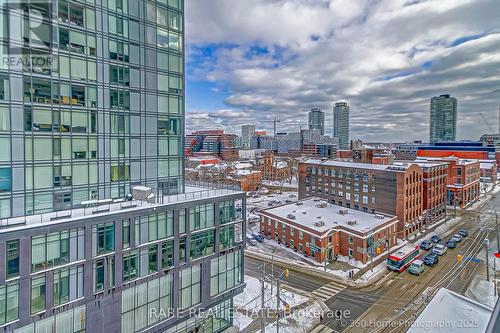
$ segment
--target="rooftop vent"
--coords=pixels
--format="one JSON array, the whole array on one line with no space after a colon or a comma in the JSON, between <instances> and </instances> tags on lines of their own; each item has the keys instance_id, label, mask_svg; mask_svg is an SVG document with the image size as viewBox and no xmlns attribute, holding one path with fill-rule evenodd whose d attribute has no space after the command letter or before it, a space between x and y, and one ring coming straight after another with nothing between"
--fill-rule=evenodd
<instances>
[{"instance_id":1,"label":"rooftop vent","mask_svg":"<svg viewBox=\"0 0 500 333\"><path fill-rule=\"evenodd\" d=\"M143 201L149 200L148 199L152 193L152 189L150 187L140 186L134 186L132 190L133 199Z\"/></svg>"},{"instance_id":2,"label":"rooftop vent","mask_svg":"<svg viewBox=\"0 0 500 333\"><path fill-rule=\"evenodd\" d=\"M295 219L296 218L295 215L291 214L289 214L288 213L287 218L291 219Z\"/></svg>"},{"instance_id":3,"label":"rooftop vent","mask_svg":"<svg viewBox=\"0 0 500 333\"><path fill-rule=\"evenodd\" d=\"M327 207L327 203L325 202L323 202L315 205L317 206L315 207L320 208L325 208Z\"/></svg>"},{"instance_id":4,"label":"rooftop vent","mask_svg":"<svg viewBox=\"0 0 500 333\"><path fill-rule=\"evenodd\" d=\"M317 221L313 224L317 227L321 227L325 226L325 222L320 220Z\"/></svg>"},{"instance_id":5,"label":"rooftop vent","mask_svg":"<svg viewBox=\"0 0 500 333\"><path fill-rule=\"evenodd\" d=\"M384 215L380 214L375 214L374 217L378 219L383 219L386 217Z\"/></svg>"},{"instance_id":6,"label":"rooftop vent","mask_svg":"<svg viewBox=\"0 0 500 333\"><path fill-rule=\"evenodd\" d=\"M302 214L306 215L308 213L305 211L303 211Z\"/></svg>"},{"instance_id":7,"label":"rooftop vent","mask_svg":"<svg viewBox=\"0 0 500 333\"><path fill-rule=\"evenodd\" d=\"M303 202L296 202L296 205L299 206L303 205Z\"/></svg>"},{"instance_id":8,"label":"rooftop vent","mask_svg":"<svg viewBox=\"0 0 500 333\"><path fill-rule=\"evenodd\" d=\"M322 199L316 198L314 198L313 201L316 202L320 201Z\"/></svg>"},{"instance_id":9,"label":"rooftop vent","mask_svg":"<svg viewBox=\"0 0 500 333\"><path fill-rule=\"evenodd\" d=\"M348 214L348 210L346 209L339 209L338 214L342 215L346 215Z\"/></svg>"},{"instance_id":10,"label":"rooftop vent","mask_svg":"<svg viewBox=\"0 0 500 333\"><path fill-rule=\"evenodd\" d=\"M347 224L351 226L358 224L357 223L357 221L355 220L350 220L352 221L348 221Z\"/></svg>"}]
</instances>

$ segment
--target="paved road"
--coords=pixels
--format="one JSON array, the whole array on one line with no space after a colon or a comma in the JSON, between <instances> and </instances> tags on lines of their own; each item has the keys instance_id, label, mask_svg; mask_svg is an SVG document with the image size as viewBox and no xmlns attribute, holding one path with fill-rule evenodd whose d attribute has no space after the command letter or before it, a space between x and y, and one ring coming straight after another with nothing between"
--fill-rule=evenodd
<instances>
[{"instance_id":1,"label":"paved road","mask_svg":"<svg viewBox=\"0 0 500 333\"><path fill-rule=\"evenodd\" d=\"M469 230L470 234L456 249L450 250L441 259L437 266L430 268L421 276L414 276L406 272L401 273L385 272L382 278L371 286L360 289L351 287L345 288L341 285L330 281L295 271L291 273L285 284L291 287L308 292L322 300L329 309L337 312L338 317L332 318L324 318L322 324L313 333L348 332L405 332L407 327L386 327L382 329L378 329L373 325L382 323L397 324L406 322L411 323L411 316L415 314L418 306L409 306L416 301L420 302L422 293L429 291L429 287L437 288L443 286L455 291L463 293L474 277L478 274L481 263L468 262L464 267L457 263L456 255L461 254L465 257L475 257L482 248L480 245L487 235L492 242L492 232L480 227L486 223L490 226L494 226L494 217L486 212L500 208L500 194L497 194L477 211L463 211L458 213L462 219L442 235L444 242L459 230L464 228ZM262 274L260 261L246 257L245 273L258 278Z\"/></svg>"}]
</instances>

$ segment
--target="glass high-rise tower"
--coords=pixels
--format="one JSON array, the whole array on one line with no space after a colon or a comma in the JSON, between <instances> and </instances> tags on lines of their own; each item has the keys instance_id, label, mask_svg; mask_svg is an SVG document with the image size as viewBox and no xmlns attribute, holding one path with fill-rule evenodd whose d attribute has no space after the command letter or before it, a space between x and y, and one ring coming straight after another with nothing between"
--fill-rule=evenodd
<instances>
[{"instance_id":1,"label":"glass high-rise tower","mask_svg":"<svg viewBox=\"0 0 500 333\"><path fill-rule=\"evenodd\" d=\"M339 102L335 104L333 111L334 115L333 136L339 140L339 149L345 149L343 150L349 149L350 145L349 129L350 125L349 126L350 120L350 112L348 104L345 102Z\"/></svg>"},{"instance_id":2,"label":"glass high-rise tower","mask_svg":"<svg viewBox=\"0 0 500 333\"><path fill-rule=\"evenodd\" d=\"M447 94L443 95L437 96L431 98L430 107L430 142L433 143L441 141L456 141L457 121L457 99Z\"/></svg>"},{"instance_id":3,"label":"glass high-rise tower","mask_svg":"<svg viewBox=\"0 0 500 333\"><path fill-rule=\"evenodd\" d=\"M321 135L324 135L324 113L321 109L317 108L312 108L308 114L308 119L309 129L315 129L319 130Z\"/></svg>"},{"instance_id":4,"label":"glass high-rise tower","mask_svg":"<svg viewBox=\"0 0 500 333\"><path fill-rule=\"evenodd\" d=\"M239 191L195 187L184 184L183 140L184 134L184 0L5 0L0 12L0 333L79 332L220 332L232 325L231 309L233 297L243 289L243 231L245 227L245 194ZM199 311L207 311L208 315L199 316Z\"/></svg>"},{"instance_id":5,"label":"glass high-rise tower","mask_svg":"<svg viewBox=\"0 0 500 333\"><path fill-rule=\"evenodd\" d=\"M2 9L2 61L0 71L1 90L0 95L0 173L2 182L0 196L0 217L20 216L78 207L82 201L95 199L122 198L131 192L131 187L140 184L153 188L156 194L183 192L183 117L184 113L183 46L183 6L181 0L166 0L155 2L132 0L89 0L85 1L49 0L7 0Z\"/></svg>"}]
</instances>

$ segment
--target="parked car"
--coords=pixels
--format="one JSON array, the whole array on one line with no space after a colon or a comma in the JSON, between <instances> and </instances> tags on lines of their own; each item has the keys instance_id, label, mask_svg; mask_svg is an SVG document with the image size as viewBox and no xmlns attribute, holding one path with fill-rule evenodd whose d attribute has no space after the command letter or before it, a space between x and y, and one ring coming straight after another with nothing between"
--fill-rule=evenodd
<instances>
[{"instance_id":1,"label":"parked car","mask_svg":"<svg viewBox=\"0 0 500 333\"><path fill-rule=\"evenodd\" d=\"M454 234L456 235L453 235L452 239L458 243L461 242L463 237L459 234Z\"/></svg>"},{"instance_id":2,"label":"parked car","mask_svg":"<svg viewBox=\"0 0 500 333\"><path fill-rule=\"evenodd\" d=\"M252 237L251 236L247 236L246 239L249 244L253 246L256 246L257 245L257 241Z\"/></svg>"},{"instance_id":3,"label":"parked car","mask_svg":"<svg viewBox=\"0 0 500 333\"><path fill-rule=\"evenodd\" d=\"M434 253L441 256L445 254L447 249L444 245L440 244L436 244L432 251Z\"/></svg>"},{"instance_id":4,"label":"parked car","mask_svg":"<svg viewBox=\"0 0 500 333\"><path fill-rule=\"evenodd\" d=\"M435 245L429 240L424 240L420 245L420 249L424 250L428 250L433 249L431 248Z\"/></svg>"},{"instance_id":5,"label":"parked car","mask_svg":"<svg viewBox=\"0 0 500 333\"><path fill-rule=\"evenodd\" d=\"M252 235L253 239L260 243L262 243L264 240L264 238L262 234L254 233Z\"/></svg>"},{"instance_id":6,"label":"parked car","mask_svg":"<svg viewBox=\"0 0 500 333\"><path fill-rule=\"evenodd\" d=\"M438 257L438 255L434 253L428 253L423 259L424 264L428 266L433 266L437 264L439 260Z\"/></svg>"},{"instance_id":7,"label":"parked car","mask_svg":"<svg viewBox=\"0 0 500 333\"><path fill-rule=\"evenodd\" d=\"M431 237L431 241L435 243L437 243L441 242L441 237L437 235L435 235Z\"/></svg>"},{"instance_id":8,"label":"parked car","mask_svg":"<svg viewBox=\"0 0 500 333\"><path fill-rule=\"evenodd\" d=\"M409 272L416 275L421 275L424 271L424 263L422 260L416 259L418 260L413 261L410 266L409 268Z\"/></svg>"},{"instance_id":9,"label":"parked car","mask_svg":"<svg viewBox=\"0 0 500 333\"><path fill-rule=\"evenodd\" d=\"M448 240L446 244L447 248L452 249L456 248L457 247L457 243L453 238L449 240Z\"/></svg>"},{"instance_id":10,"label":"parked car","mask_svg":"<svg viewBox=\"0 0 500 333\"><path fill-rule=\"evenodd\" d=\"M467 230L463 229L461 230L457 233L463 237L467 237L469 233L468 232Z\"/></svg>"}]
</instances>

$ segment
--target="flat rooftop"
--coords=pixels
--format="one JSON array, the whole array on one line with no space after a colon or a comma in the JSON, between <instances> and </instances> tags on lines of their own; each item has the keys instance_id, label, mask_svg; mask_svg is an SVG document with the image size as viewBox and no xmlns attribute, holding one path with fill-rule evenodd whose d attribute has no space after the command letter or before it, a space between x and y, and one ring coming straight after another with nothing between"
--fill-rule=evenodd
<instances>
[{"instance_id":1,"label":"flat rooftop","mask_svg":"<svg viewBox=\"0 0 500 333\"><path fill-rule=\"evenodd\" d=\"M297 202L263 210L260 212L264 214L268 213L292 223L306 227L322 234L326 233L332 229L338 228L347 229L360 233L367 233L375 229L393 219L396 223L396 217L385 214L372 214L331 204L326 201L316 198L308 198ZM318 220L324 222L324 224L317 224ZM346 214L339 214L340 209Z\"/></svg>"},{"instance_id":2,"label":"flat rooftop","mask_svg":"<svg viewBox=\"0 0 500 333\"><path fill-rule=\"evenodd\" d=\"M193 201L207 198L225 196L233 194L244 194L244 192L225 188L221 189L212 189L201 187L189 186L185 186L185 192L180 194L171 195L155 198L157 202L149 203L145 201L137 200L126 201L122 199L113 200L111 199L87 201L82 203L90 203L85 207L65 210L4 219L0 219L0 232L5 231L11 231L13 227L20 229L42 224L56 224L92 217L108 215L140 209L155 207L165 206L177 203Z\"/></svg>"},{"instance_id":3,"label":"flat rooftop","mask_svg":"<svg viewBox=\"0 0 500 333\"><path fill-rule=\"evenodd\" d=\"M303 163L319 165L328 166L332 166L350 168L370 170L391 171L402 171L401 169L405 170L414 163L402 163L385 165L377 164L360 163L348 162L337 160L332 160L307 159Z\"/></svg>"}]
</instances>

